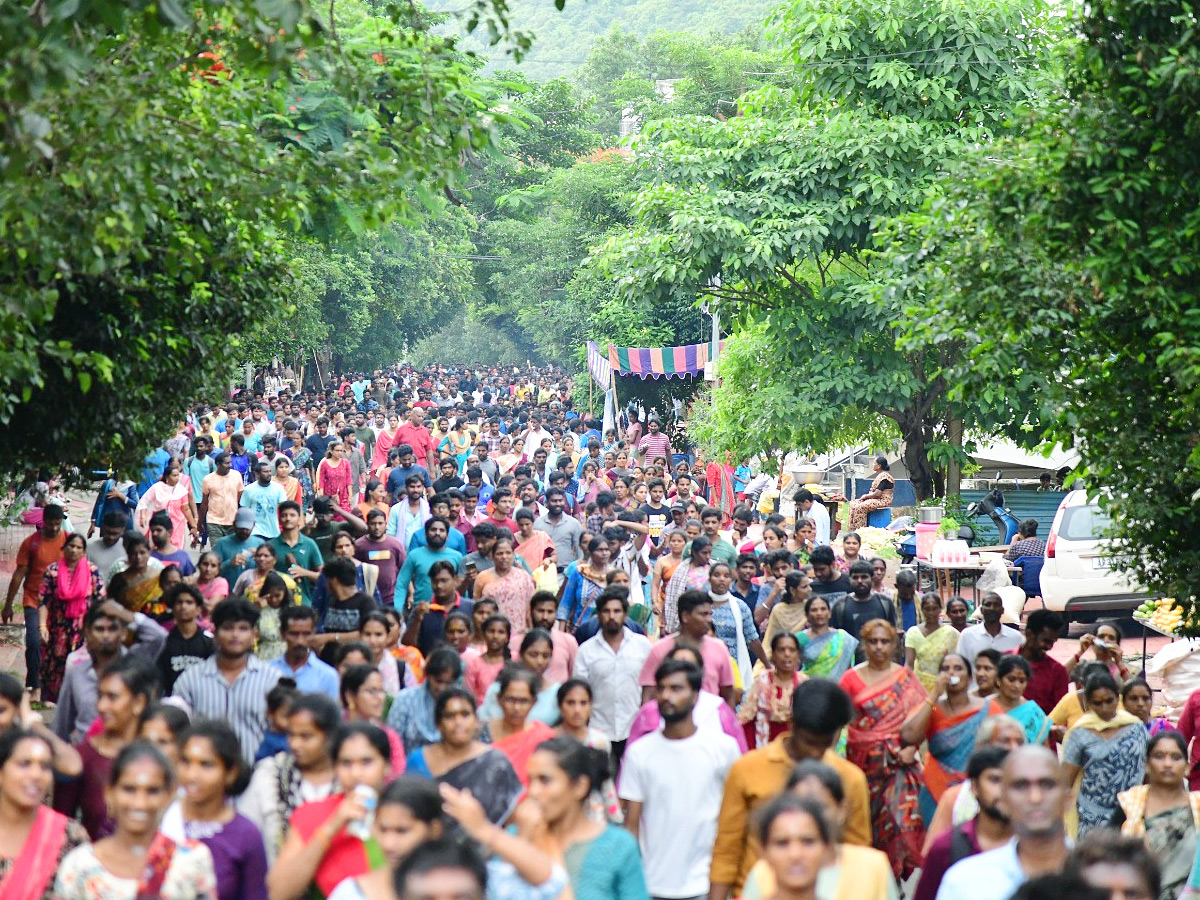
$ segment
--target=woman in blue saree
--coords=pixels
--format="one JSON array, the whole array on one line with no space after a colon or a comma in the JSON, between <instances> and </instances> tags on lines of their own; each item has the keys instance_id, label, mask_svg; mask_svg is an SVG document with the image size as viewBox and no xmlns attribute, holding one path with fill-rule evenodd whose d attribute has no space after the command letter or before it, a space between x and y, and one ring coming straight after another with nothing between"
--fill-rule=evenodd
<instances>
[{"instance_id":1,"label":"woman in blue saree","mask_svg":"<svg viewBox=\"0 0 1200 900\"><path fill-rule=\"evenodd\" d=\"M478 740L479 724L473 695L463 687L453 686L438 695L435 706L435 718L442 740L414 750L408 755L406 770L409 774L418 775L449 784L458 789L468 789L483 805L489 820L498 826L506 823L523 794L523 787L506 755Z\"/></svg>"},{"instance_id":2,"label":"woman in blue saree","mask_svg":"<svg viewBox=\"0 0 1200 900\"><path fill-rule=\"evenodd\" d=\"M965 779L968 758L974 749L977 734L985 719L1001 710L994 703L970 694L971 670L969 662L958 653L948 653L943 657L934 686L926 703L913 712L902 728L901 735L906 744L917 745L928 740L929 755L924 766L924 783L919 800L922 818L929 823L943 794L949 788Z\"/></svg>"}]
</instances>

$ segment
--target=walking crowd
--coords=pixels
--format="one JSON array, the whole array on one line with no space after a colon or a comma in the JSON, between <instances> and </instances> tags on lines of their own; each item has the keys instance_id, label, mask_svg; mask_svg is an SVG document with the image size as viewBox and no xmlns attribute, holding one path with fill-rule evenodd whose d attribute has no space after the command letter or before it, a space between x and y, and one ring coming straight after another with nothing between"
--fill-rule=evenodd
<instances>
[{"instance_id":1,"label":"walking crowd","mask_svg":"<svg viewBox=\"0 0 1200 900\"><path fill-rule=\"evenodd\" d=\"M101 486L85 534L53 503L38 508L37 531L22 543L2 615L10 621L19 594L25 619L27 683L0 674L0 900L301 900L466 900L691 900L820 900L1194 899L1200 897L1200 755L1191 751L1194 715L1173 724L1152 716L1152 690L1122 663L1119 630L1103 622L1064 666L1049 655L1064 623L1053 611L1032 611L1022 630L1003 623L999 594L971 602L920 592L917 574L862 555L862 544L807 487L795 491L795 524L755 502L770 480L731 460L707 462L672 444L673 423L627 411L613 431L577 409L561 371L412 367L335 378L324 391L302 391L273 371L224 404L193 407L135 481L114 473ZM872 494L850 522L891 501L891 478L881 457Z\"/></svg>"}]
</instances>

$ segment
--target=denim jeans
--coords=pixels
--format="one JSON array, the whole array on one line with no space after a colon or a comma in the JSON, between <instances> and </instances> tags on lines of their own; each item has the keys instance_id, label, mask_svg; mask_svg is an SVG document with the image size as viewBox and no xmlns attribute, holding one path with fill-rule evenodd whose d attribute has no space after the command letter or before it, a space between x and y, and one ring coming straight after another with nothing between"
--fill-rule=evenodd
<instances>
[{"instance_id":1,"label":"denim jeans","mask_svg":"<svg viewBox=\"0 0 1200 900\"><path fill-rule=\"evenodd\" d=\"M37 608L25 608L25 658L27 671L26 678L26 686L35 689L40 689L40 677L41 649L39 627L39 612Z\"/></svg>"}]
</instances>

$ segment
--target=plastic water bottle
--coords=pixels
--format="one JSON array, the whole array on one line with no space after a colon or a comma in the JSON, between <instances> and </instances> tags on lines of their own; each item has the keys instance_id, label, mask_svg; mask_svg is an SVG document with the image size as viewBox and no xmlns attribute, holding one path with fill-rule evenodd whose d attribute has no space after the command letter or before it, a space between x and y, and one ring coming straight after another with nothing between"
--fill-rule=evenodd
<instances>
[{"instance_id":1,"label":"plastic water bottle","mask_svg":"<svg viewBox=\"0 0 1200 900\"><path fill-rule=\"evenodd\" d=\"M346 833L365 842L370 837L378 800L377 792L370 785L360 784L354 790L355 796L360 800L367 811L362 819L349 822L345 827Z\"/></svg>"}]
</instances>

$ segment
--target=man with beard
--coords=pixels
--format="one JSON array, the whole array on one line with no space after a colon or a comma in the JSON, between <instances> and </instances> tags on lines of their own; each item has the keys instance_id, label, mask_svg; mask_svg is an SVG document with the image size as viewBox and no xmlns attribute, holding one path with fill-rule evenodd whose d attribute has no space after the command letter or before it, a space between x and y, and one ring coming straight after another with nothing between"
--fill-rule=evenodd
<instances>
[{"instance_id":1,"label":"man with beard","mask_svg":"<svg viewBox=\"0 0 1200 900\"><path fill-rule=\"evenodd\" d=\"M650 640L626 627L628 608L628 592L623 586L615 585L605 589L597 603L597 616L601 633L581 643L576 658L573 675L590 683L593 691L593 707L591 725L611 739L614 759L621 761L632 724L639 710L641 701L640 672L651 649ZM552 634L567 634L552 630Z\"/></svg>"},{"instance_id":2,"label":"man with beard","mask_svg":"<svg viewBox=\"0 0 1200 900\"><path fill-rule=\"evenodd\" d=\"M1011 750L1003 765L1000 803L1008 815L1015 838L992 850L969 857L951 867L943 879L936 895L937 900L1005 900L1025 882L1036 877L1061 871L1069 852L1063 816L1071 796L1056 754L1042 745L1031 745Z\"/></svg>"},{"instance_id":3,"label":"man with beard","mask_svg":"<svg viewBox=\"0 0 1200 900\"><path fill-rule=\"evenodd\" d=\"M871 591L872 565L862 559L851 565L849 576L851 592L842 598L833 600L831 611L831 626L839 628L858 639L863 624L874 619L884 619L899 629L900 624L893 601L883 595ZM861 644L857 656L859 661L865 660L865 650Z\"/></svg>"},{"instance_id":4,"label":"man with beard","mask_svg":"<svg viewBox=\"0 0 1200 900\"><path fill-rule=\"evenodd\" d=\"M624 825L640 841L648 890L653 898L700 898L708 896L711 857L726 775L741 753L736 741L727 735L700 734L691 716L701 687L702 674L699 668L687 660L666 660L655 671L658 707L663 723L662 731L652 732L630 746L624 756L619 796L628 803Z\"/></svg>"},{"instance_id":5,"label":"man with beard","mask_svg":"<svg viewBox=\"0 0 1200 900\"><path fill-rule=\"evenodd\" d=\"M216 653L202 663L188 667L175 684L174 695L187 703L195 718L219 719L230 725L238 738L241 752L248 766L252 765L267 725L266 695L282 677L280 671L254 656L253 650L258 639L259 609L245 598L231 598L218 603L211 616L215 632Z\"/></svg>"},{"instance_id":6,"label":"man with beard","mask_svg":"<svg viewBox=\"0 0 1200 900\"><path fill-rule=\"evenodd\" d=\"M428 602L432 596L432 584L428 572L435 562L443 559L449 561L457 568L463 558L462 554L446 547L449 530L449 522L444 516L434 516L424 523L425 546L411 548L398 574L393 596L394 608L404 614L409 609L408 600L411 585L413 603Z\"/></svg>"},{"instance_id":7,"label":"man with beard","mask_svg":"<svg viewBox=\"0 0 1200 900\"><path fill-rule=\"evenodd\" d=\"M188 553L184 550L173 545L171 539L173 525L169 515L164 511L159 511L150 516L149 533L154 549L151 556L167 565L176 565L184 578L195 574L195 567Z\"/></svg>"},{"instance_id":8,"label":"man with beard","mask_svg":"<svg viewBox=\"0 0 1200 900\"><path fill-rule=\"evenodd\" d=\"M934 900L946 871L962 859L995 849L1009 842L1012 837L1012 829L1007 815L1000 806L1003 783L1003 767L1009 751L1002 746L984 746L974 752L969 759L967 769L972 793L978 802L979 811L974 818L943 833L933 840L927 853L913 900Z\"/></svg>"}]
</instances>

